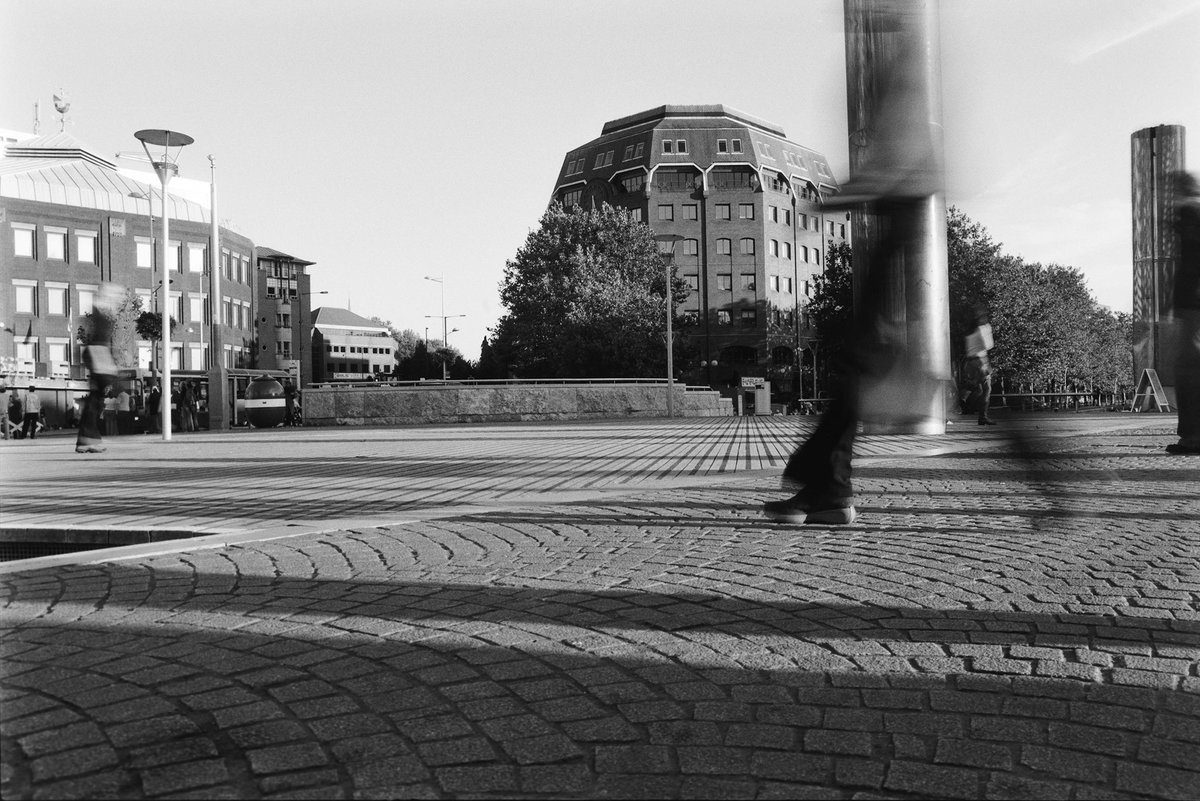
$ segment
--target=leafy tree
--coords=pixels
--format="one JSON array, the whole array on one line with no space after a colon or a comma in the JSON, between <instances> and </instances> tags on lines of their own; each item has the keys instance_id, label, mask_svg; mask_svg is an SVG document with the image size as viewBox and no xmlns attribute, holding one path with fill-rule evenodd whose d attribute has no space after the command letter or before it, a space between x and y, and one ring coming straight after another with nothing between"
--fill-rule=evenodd
<instances>
[{"instance_id":1,"label":"leafy tree","mask_svg":"<svg viewBox=\"0 0 1200 801\"><path fill-rule=\"evenodd\" d=\"M840 363L847 354L854 337L853 268L852 249L848 243L830 240L827 244L826 259L823 272L813 278L813 292L806 309L810 325L820 340L819 351L821 362L828 373L828 365Z\"/></svg>"},{"instance_id":2,"label":"leafy tree","mask_svg":"<svg viewBox=\"0 0 1200 801\"><path fill-rule=\"evenodd\" d=\"M112 313L99 309L85 313L76 332L76 339L82 344L92 344L94 314L104 314L108 319L112 338L111 347L115 363L122 368L135 368L138 364L137 341L139 337L138 322L142 314L143 302L140 296L131 289L126 288L121 301Z\"/></svg>"},{"instance_id":3,"label":"leafy tree","mask_svg":"<svg viewBox=\"0 0 1200 801\"><path fill-rule=\"evenodd\" d=\"M156 342L161 341L161 323L162 317L160 313L150 312L142 312L137 318L135 329L141 339ZM170 334L174 334L176 327L176 322L173 317L169 317Z\"/></svg>"},{"instance_id":4,"label":"leafy tree","mask_svg":"<svg viewBox=\"0 0 1200 801\"><path fill-rule=\"evenodd\" d=\"M377 324L387 329L391 337L396 343L397 361L402 360L411 356L415 349L416 345L420 340L419 334L414 329L407 329L401 330L395 327L390 321L373 315L370 319Z\"/></svg>"},{"instance_id":5,"label":"leafy tree","mask_svg":"<svg viewBox=\"0 0 1200 801\"><path fill-rule=\"evenodd\" d=\"M507 262L500 292L501 301L508 311L493 330L493 357L503 356L506 367L525 377L634 377L660 375L665 365L664 329L666 278L665 262L650 228L634 219L629 212L605 206L598 210L565 209L556 203L548 209L513 259ZM689 293L685 282L672 275L673 309L678 309ZM689 322L677 314L673 325L683 334Z\"/></svg>"}]
</instances>

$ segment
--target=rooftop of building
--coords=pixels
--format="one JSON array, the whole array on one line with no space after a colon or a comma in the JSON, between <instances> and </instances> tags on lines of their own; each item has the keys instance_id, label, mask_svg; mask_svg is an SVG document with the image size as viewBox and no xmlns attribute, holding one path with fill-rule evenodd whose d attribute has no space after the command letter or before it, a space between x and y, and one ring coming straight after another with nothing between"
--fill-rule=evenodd
<instances>
[{"instance_id":1,"label":"rooftop of building","mask_svg":"<svg viewBox=\"0 0 1200 801\"><path fill-rule=\"evenodd\" d=\"M377 329L381 331L387 331L386 327L375 321L357 314L345 308L323 306L312 309L312 318L314 327L331 326L357 328Z\"/></svg>"},{"instance_id":2,"label":"rooftop of building","mask_svg":"<svg viewBox=\"0 0 1200 801\"><path fill-rule=\"evenodd\" d=\"M256 246L257 257L261 259L265 258L276 261L284 261L289 262L303 266L313 266L315 262L308 261L280 251L264 246Z\"/></svg>"},{"instance_id":3,"label":"rooftop of building","mask_svg":"<svg viewBox=\"0 0 1200 801\"><path fill-rule=\"evenodd\" d=\"M699 105L677 105L667 104L604 123L601 136L663 121L696 121L704 119L723 119L750 126L784 139L786 135L781 127L746 113L721 104Z\"/></svg>"}]
</instances>

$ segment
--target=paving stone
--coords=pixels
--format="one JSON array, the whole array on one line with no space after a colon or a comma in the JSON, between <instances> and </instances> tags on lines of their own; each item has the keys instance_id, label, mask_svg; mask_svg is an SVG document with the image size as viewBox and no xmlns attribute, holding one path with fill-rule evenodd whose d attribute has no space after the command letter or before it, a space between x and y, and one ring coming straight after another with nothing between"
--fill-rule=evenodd
<instances>
[{"instance_id":1,"label":"paving stone","mask_svg":"<svg viewBox=\"0 0 1200 801\"><path fill-rule=\"evenodd\" d=\"M276 773L322 766L329 763L328 755L315 743L299 743L295 744L275 746L247 751L246 756L253 772L257 774Z\"/></svg>"}]
</instances>

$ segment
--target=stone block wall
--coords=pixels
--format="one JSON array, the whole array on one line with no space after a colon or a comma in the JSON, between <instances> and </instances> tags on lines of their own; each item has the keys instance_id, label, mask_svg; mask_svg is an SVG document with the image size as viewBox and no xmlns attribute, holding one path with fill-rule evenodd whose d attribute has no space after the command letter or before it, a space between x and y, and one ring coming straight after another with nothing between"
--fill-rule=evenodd
<instances>
[{"instance_id":1,"label":"stone block wall","mask_svg":"<svg viewBox=\"0 0 1200 801\"><path fill-rule=\"evenodd\" d=\"M303 395L304 425L311 426L367 425L402 425L461 422L499 422L665 416L667 386L651 384L612 384L444 385L426 386L356 386L307 388ZM732 403L715 391L686 391L679 385L674 391L674 413L680 417L708 417L733 415Z\"/></svg>"}]
</instances>

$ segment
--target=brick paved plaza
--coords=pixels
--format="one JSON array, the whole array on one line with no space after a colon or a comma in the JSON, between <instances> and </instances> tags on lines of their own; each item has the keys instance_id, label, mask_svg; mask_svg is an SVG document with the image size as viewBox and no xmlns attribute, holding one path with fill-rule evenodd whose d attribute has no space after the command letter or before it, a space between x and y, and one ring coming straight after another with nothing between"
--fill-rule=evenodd
<instances>
[{"instance_id":1,"label":"brick paved plaza","mask_svg":"<svg viewBox=\"0 0 1200 801\"><path fill-rule=\"evenodd\" d=\"M78 457L64 437L0 444L3 529L193 529L208 538L2 565L0 794L6 799L47 798L1195 798L1200 786L1200 457L1167 456L1175 418L1081 414L1004 421L995 430L957 423L945 437L865 437L855 468L860 518L853 526L790 526L762 519L760 503L778 496L780 461L809 424L800 418L404 429L241 432L116 440L103 456Z\"/></svg>"}]
</instances>

